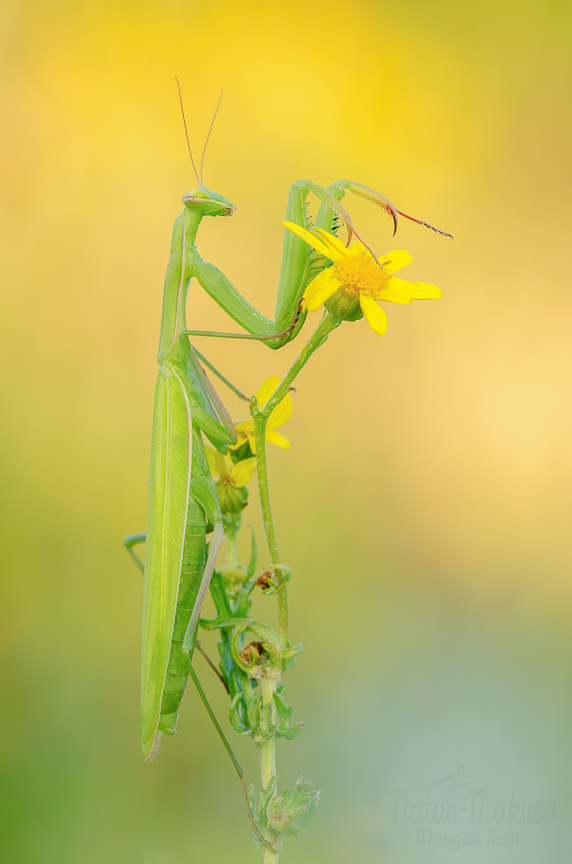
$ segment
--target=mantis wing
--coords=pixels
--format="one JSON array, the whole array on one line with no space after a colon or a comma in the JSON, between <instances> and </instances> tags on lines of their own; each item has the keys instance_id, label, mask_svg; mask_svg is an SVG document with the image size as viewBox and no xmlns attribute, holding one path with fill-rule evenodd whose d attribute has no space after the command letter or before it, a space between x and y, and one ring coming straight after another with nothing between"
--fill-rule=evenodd
<instances>
[{"instance_id":1,"label":"mantis wing","mask_svg":"<svg viewBox=\"0 0 572 864\"><path fill-rule=\"evenodd\" d=\"M168 362L160 368L156 389L154 410L145 565L143 619L141 728L143 754L148 757L152 751L159 722L164 684L168 665L183 555L191 473L192 453L192 419L190 402L179 372Z\"/></svg>"}]
</instances>

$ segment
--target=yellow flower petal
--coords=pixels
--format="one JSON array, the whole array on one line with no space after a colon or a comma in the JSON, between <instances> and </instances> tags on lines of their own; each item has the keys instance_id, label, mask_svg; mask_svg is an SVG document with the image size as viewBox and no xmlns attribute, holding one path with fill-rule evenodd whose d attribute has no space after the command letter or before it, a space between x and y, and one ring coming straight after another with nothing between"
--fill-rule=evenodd
<instances>
[{"instance_id":1,"label":"yellow flower petal","mask_svg":"<svg viewBox=\"0 0 572 864\"><path fill-rule=\"evenodd\" d=\"M351 256L359 255L365 253L371 256L371 252L360 240L354 239L350 244L346 251L347 254Z\"/></svg>"},{"instance_id":2,"label":"yellow flower petal","mask_svg":"<svg viewBox=\"0 0 572 864\"><path fill-rule=\"evenodd\" d=\"M230 477L234 486L238 488L245 486L251 480L253 473L256 468L256 458L248 458L237 463L233 466Z\"/></svg>"},{"instance_id":3,"label":"yellow flower petal","mask_svg":"<svg viewBox=\"0 0 572 864\"><path fill-rule=\"evenodd\" d=\"M336 253L340 256L344 257L348 255L348 249L344 243L336 236L320 228L315 228L314 231L319 233L325 245L332 249L332 252Z\"/></svg>"},{"instance_id":4,"label":"yellow flower petal","mask_svg":"<svg viewBox=\"0 0 572 864\"><path fill-rule=\"evenodd\" d=\"M267 429L274 429L282 425L288 419L292 412L292 402L288 393L272 411L269 416L267 424Z\"/></svg>"},{"instance_id":5,"label":"yellow flower petal","mask_svg":"<svg viewBox=\"0 0 572 864\"><path fill-rule=\"evenodd\" d=\"M311 281L306 288L303 295L304 299L309 302L319 288L333 278L335 278L332 268L328 267L313 279Z\"/></svg>"},{"instance_id":6,"label":"yellow flower petal","mask_svg":"<svg viewBox=\"0 0 572 864\"><path fill-rule=\"evenodd\" d=\"M266 431L266 440L270 442L275 444L283 449L290 449L290 442L282 435L272 430Z\"/></svg>"},{"instance_id":7,"label":"yellow flower petal","mask_svg":"<svg viewBox=\"0 0 572 864\"><path fill-rule=\"evenodd\" d=\"M215 459L216 452L212 447L205 446L205 453L207 461L212 473L218 474Z\"/></svg>"},{"instance_id":8,"label":"yellow flower petal","mask_svg":"<svg viewBox=\"0 0 572 864\"><path fill-rule=\"evenodd\" d=\"M229 445L229 449L235 450L242 446L246 441L250 441L252 449L253 448L254 434L254 424L253 420L248 420L246 421L242 421L236 424L235 427L237 434L237 443L233 445Z\"/></svg>"},{"instance_id":9,"label":"yellow flower petal","mask_svg":"<svg viewBox=\"0 0 572 864\"><path fill-rule=\"evenodd\" d=\"M288 393L275 408L271 412L268 419L267 428L271 429L276 428L284 423L289 417L292 411L292 403ZM270 376L261 386L256 395L257 401L260 408L263 408L276 389L279 384L281 379L276 376ZM250 421L252 425L252 433L254 429L253 421ZM237 432L240 426L244 424L237 424Z\"/></svg>"},{"instance_id":10,"label":"yellow flower petal","mask_svg":"<svg viewBox=\"0 0 572 864\"><path fill-rule=\"evenodd\" d=\"M245 437L251 434L254 434L254 422L251 418L251 420L242 421L235 424L235 427L238 435L244 438Z\"/></svg>"},{"instance_id":11,"label":"yellow flower petal","mask_svg":"<svg viewBox=\"0 0 572 864\"><path fill-rule=\"evenodd\" d=\"M414 299L440 299L442 295L441 291L438 287L428 283L417 283L409 282L398 277L391 277L387 284L387 288L378 294L378 299L399 303L409 303Z\"/></svg>"},{"instance_id":12,"label":"yellow flower petal","mask_svg":"<svg viewBox=\"0 0 572 864\"><path fill-rule=\"evenodd\" d=\"M309 245L321 254L333 260L334 255L333 250L324 243L321 239L295 223L284 221L283 224L302 239Z\"/></svg>"},{"instance_id":13,"label":"yellow flower petal","mask_svg":"<svg viewBox=\"0 0 572 864\"><path fill-rule=\"evenodd\" d=\"M256 396L259 408L263 408L266 403L275 391L281 380L278 376L269 376L263 383L258 390ZM252 429L254 432L254 425L252 420L248 422L252 423ZM236 428L241 425L243 424L238 424Z\"/></svg>"},{"instance_id":14,"label":"yellow flower petal","mask_svg":"<svg viewBox=\"0 0 572 864\"><path fill-rule=\"evenodd\" d=\"M368 323L373 331L379 335L383 335L386 332L388 323L386 314L378 305L373 298L364 294L360 294L360 305Z\"/></svg>"},{"instance_id":15,"label":"yellow flower petal","mask_svg":"<svg viewBox=\"0 0 572 864\"><path fill-rule=\"evenodd\" d=\"M442 298L442 292L440 288L429 283L419 282L413 284L416 291L414 294L413 299L438 299Z\"/></svg>"},{"instance_id":16,"label":"yellow flower petal","mask_svg":"<svg viewBox=\"0 0 572 864\"><path fill-rule=\"evenodd\" d=\"M327 279L323 279L320 284L317 290L313 292L311 298L307 300L307 307L309 312L314 312L336 292L341 284L338 278L333 274ZM319 279L319 277L312 281Z\"/></svg>"},{"instance_id":17,"label":"yellow flower petal","mask_svg":"<svg viewBox=\"0 0 572 864\"><path fill-rule=\"evenodd\" d=\"M222 479L227 479L232 475L230 475L225 457L217 451L205 445L205 454L211 471Z\"/></svg>"},{"instance_id":18,"label":"yellow flower petal","mask_svg":"<svg viewBox=\"0 0 572 864\"><path fill-rule=\"evenodd\" d=\"M407 250L395 250L378 259L380 263L388 274L391 275L406 266L413 261L413 257Z\"/></svg>"},{"instance_id":19,"label":"yellow flower petal","mask_svg":"<svg viewBox=\"0 0 572 864\"><path fill-rule=\"evenodd\" d=\"M377 299L397 303L406 304L411 302L414 296L415 283L410 282L397 277L391 277L387 283L385 288L378 293Z\"/></svg>"}]
</instances>

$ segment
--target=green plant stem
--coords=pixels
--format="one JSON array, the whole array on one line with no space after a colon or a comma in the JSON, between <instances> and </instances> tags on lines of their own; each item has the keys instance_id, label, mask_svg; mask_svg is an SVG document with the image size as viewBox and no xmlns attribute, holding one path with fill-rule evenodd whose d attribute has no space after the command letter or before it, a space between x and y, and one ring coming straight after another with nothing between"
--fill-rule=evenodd
<instances>
[{"instance_id":1,"label":"green plant stem","mask_svg":"<svg viewBox=\"0 0 572 864\"><path fill-rule=\"evenodd\" d=\"M236 533L226 533L226 552L227 564L231 566L237 566L238 564L237 538Z\"/></svg>"},{"instance_id":2,"label":"green plant stem","mask_svg":"<svg viewBox=\"0 0 572 864\"><path fill-rule=\"evenodd\" d=\"M326 311L318 326L285 376L261 411L262 415L267 419L273 410L287 394L292 383L313 354L327 339L330 333L342 323L341 319L337 318Z\"/></svg>"},{"instance_id":3,"label":"green plant stem","mask_svg":"<svg viewBox=\"0 0 572 864\"><path fill-rule=\"evenodd\" d=\"M276 739L273 735L270 740L258 746L261 781L261 788L267 789L276 773L276 758L275 749ZM276 723L276 711L274 703L274 696L279 678L278 676L262 677L261 681L263 705L272 704L272 722ZM265 846L263 850L263 864L277 864L280 852L278 848L274 851ZM279 838L276 834L267 830L265 839L274 846Z\"/></svg>"},{"instance_id":4,"label":"green plant stem","mask_svg":"<svg viewBox=\"0 0 572 864\"><path fill-rule=\"evenodd\" d=\"M266 742L259 747L259 752L261 775L261 783L263 788L268 788L269 784L276 773L275 744L275 737L271 737L270 741ZM273 695L276 689L278 679L274 677L262 678L262 699L263 705L271 704L272 708L273 722L275 722L275 712Z\"/></svg>"},{"instance_id":5,"label":"green plant stem","mask_svg":"<svg viewBox=\"0 0 572 864\"><path fill-rule=\"evenodd\" d=\"M288 393L292 383L313 354L326 340L329 334L340 325L341 320L326 312L315 331L261 411L255 398L251 399L250 408L254 424L259 492L264 527L272 564L277 565L281 564L277 537L272 512L268 481L266 450L266 429L269 417L272 411ZM275 735L270 740L258 746L262 788L266 789L276 773ZM277 590L280 640L283 651L289 646L288 637L288 604L287 583L283 582ZM275 722L274 694L279 681L279 676L270 676L261 680L263 704L272 704L273 722ZM280 852L264 847L263 864L277 864ZM278 838L269 834L266 839L274 844Z\"/></svg>"},{"instance_id":6,"label":"green plant stem","mask_svg":"<svg viewBox=\"0 0 572 864\"><path fill-rule=\"evenodd\" d=\"M251 401L251 413L254 423L259 491L261 507L267 541L272 564L280 564L279 548L272 513L268 482L266 454L266 428L269 417L272 411L288 393L292 383L313 354L326 340L329 334L341 324L341 320L326 312L318 326L297 358L262 410L259 409L255 397ZM282 647L286 649L288 642L288 622L289 618L287 586L285 582L277 591L279 612L279 630Z\"/></svg>"},{"instance_id":7,"label":"green plant stem","mask_svg":"<svg viewBox=\"0 0 572 864\"><path fill-rule=\"evenodd\" d=\"M261 508L264 524L266 537L272 563L281 564L277 538L272 513L268 482L265 438L267 419L263 413L258 410L258 406L251 405L251 411L253 415L256 447L257 471ZM288 603L287 587L284 583L278 590L279 624L280 639L283 648L287 648L289 614Z\"/></svg>"}]
</instances>

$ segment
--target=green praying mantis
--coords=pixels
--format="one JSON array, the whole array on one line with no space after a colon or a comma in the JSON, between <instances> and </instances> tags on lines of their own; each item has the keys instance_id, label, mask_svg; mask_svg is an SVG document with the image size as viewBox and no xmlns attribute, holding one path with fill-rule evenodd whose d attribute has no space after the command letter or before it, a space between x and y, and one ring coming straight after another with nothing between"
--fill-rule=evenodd
<instances>
[{"instance_id":1,"label":"green praying mantis","mask_svg":"<svg viewBox=\"0 0 572 864\"><path fill-rule=\"evenodd\" d=\"M227 198L206 188L202 181L204 150L198 175L189 145L189 150L198 185L182 197L184 208L174 224L169 262L165 279L158 356L159 370L155 394L146 534L129 535L123 542L144 575L143 634L141 703L141 739L145 759L155 758L162 732L171 736L176 730L178 714L189 676L193 679L235 765L244 788L241 769L212 712L192 667L201 610L224 537L224 521L216 488L205 453L203 434L217 451L224 455L237 440L234 424L201 365L200 359L239 395L244 396L192 347L189 338L201 336L259 340L275 351L294 339L302 328L307 313L301 300L308 283L331 263L296 235L286 229L277 294L274 322L262 314L244 298L225 275L212 264L202 260L195 241L203 218L233 215L235 207ZM432 226L397 210L385 196L358 183L340 179L325 189L308 179L291 185L285 219L307 228L311 226L307 205L310 192L320 201L314 226L335 235L344 226L350 243L353 234L369 249L359 236L342 201L347 190L382 208L392 219L395 233L400 215L443 234ZM186 298L193 278L245 332L237 334L187 329ZM135 544L146 541L145 563L133 552ZM272 848L255 826L247 800L250 821L260 841Z\"/></svg>"}]
</instances>

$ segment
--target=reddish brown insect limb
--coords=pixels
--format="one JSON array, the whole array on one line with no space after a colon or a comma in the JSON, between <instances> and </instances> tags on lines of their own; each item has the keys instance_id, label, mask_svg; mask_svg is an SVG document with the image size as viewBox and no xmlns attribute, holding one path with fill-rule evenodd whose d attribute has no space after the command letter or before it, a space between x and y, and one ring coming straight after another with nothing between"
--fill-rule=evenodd
<instances>
[{"instance_id":1,"label":"reddish brown insect limb","mask_svg":"<svg viewBox=\"0 0 572 864\"><path fill-rule=\"evenodd\" d=\"M384 196L372 189L363 185L349 181L341 181L342 185L358 196L378 206L388 215L392 217L394 224L394 230L393 235L394 237L398 226L398 211L390 201Z\"/></svg>"},{"instance_id":2,"label":"reddish brown insect limb","mask_svg":"<svg viewBox=\"0 0 572 864\"><path fill-rule=\"evenodd\" d=\"M353 233L357 238L368 250L377 264L382 270L384 269L374 252L372 248L364 241L354 228L352 228Z\"/></svg>"},{"instance_id":3,"label":"reddish brown insect limb","mask_svg":"<svg viewBox=\"0 0 572 864\"><path fill-rule=\"evenodd\" d=\"M301 298L298 303L296 313L292 323L284 331L271 335L267 335L252 337L263 341L268 341L286 336L295 328L298 323L303 310L303 298Z\"/></svg>"},{"instance_id":4,"label":"reddish brown insect limb","mask_svg":"<svg viewBox=\"0 0 572 864\"><path fill-rule=\"evenodd\" d=\"M447 232L441 230L422 220L412 217L405 213L401 211L397 211L401 216L420 225L428 228L443 236L453 239L453 235Z\"/></svg>"}]
</instances>

